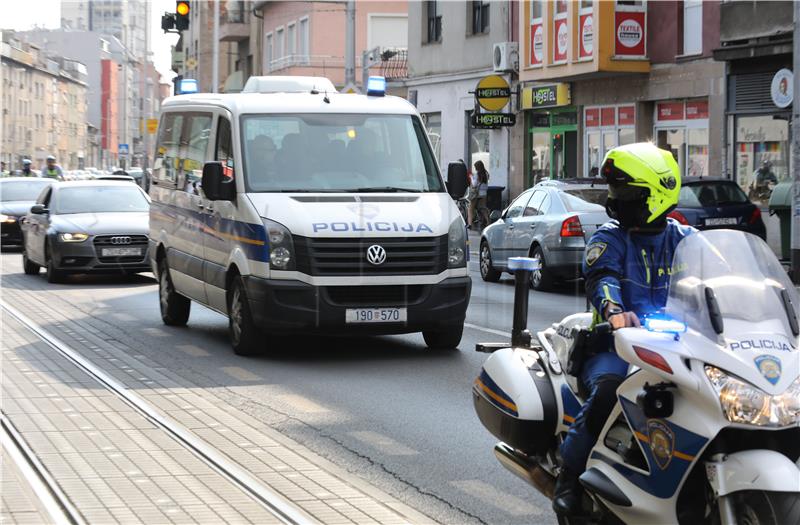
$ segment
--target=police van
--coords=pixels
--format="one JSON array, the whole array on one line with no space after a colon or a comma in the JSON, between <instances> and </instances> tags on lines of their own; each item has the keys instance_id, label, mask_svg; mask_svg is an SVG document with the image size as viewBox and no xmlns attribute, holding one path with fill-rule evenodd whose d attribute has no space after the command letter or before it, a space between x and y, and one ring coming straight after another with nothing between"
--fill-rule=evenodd
<instances>
[{"instance_id":1,"label":"police van","mask_svg":"<svg viewBox=\"0 0 800 525\"><path fill-rule=\"evenodd\" d=\"M151 265L158 279L161 316L166 325L186 325L192 300L229 317L229 335L235 352L246 356L269 346L265 335L282 333L387 334L421 332L429 348L455 348L460 342L471 289L465 224L445 186L419 115L407 100L385 95L385 80L371 77L367 95L338 94L329 80L315 77L252 77L241 94L185 94L169 98L162 105L151 183L150 240Z\"/></svg>"}]
</instances>

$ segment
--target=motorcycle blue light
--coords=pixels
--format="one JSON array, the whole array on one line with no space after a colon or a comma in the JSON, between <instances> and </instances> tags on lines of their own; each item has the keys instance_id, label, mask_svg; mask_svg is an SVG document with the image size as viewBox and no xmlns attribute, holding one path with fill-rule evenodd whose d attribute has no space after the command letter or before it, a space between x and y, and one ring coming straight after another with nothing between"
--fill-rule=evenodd
<instances>
[{"instance_id":1,"label":"motorcycle blue light","mask_svg":"<svg viewBox=\"0 0 800 525\"><path fill-rule=\"evenodd\" d=\"M378 76L369 76L367 83L367 96L384 96L386 89L386 81L384 77Z\"/></svg>"},{"instance_id":2,"label":"motorcycle blue light","mask_svg":"<svg viewBox=\"0 0 800 525\"><path fill-rule=\"evenodd\" d=\"M676 334L686 332L687 328L686 323L669 318L650 317L645 320L645 327L648 331L663 333L671 333Z\"/></svg>"},{"instance_id":3,"label":"motorcycle blue light","mask_svg":"<svg viewBox=\"0 0 800 525\"><path fill-rule=\"evenodd\" d=\"M522 270L523 271L535 271L541 268L539 259L524 257L512 257L508 259L508 269L512 271Z\"/></svg>"}]
</instances>

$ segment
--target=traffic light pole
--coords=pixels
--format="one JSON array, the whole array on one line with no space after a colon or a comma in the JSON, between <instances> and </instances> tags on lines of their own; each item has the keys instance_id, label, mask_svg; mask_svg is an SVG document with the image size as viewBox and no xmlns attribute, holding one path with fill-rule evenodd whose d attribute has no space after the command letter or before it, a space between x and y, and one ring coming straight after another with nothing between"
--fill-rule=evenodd
<instances>
[{"instance_id":1,"label":"traffic light pole","mask_svg":"<svg viewBox=\"0 0 800 525\"><path fill-rule=\"evenodd\" d=\"M793 86L792 117L792 146L791 150L792 160L791 165L793 186L792 184L791 249L791 272L793 282L800 283L800 104L797 99L800 95L800 2L794 1L793 6L794 32L793 41Z\"/></svg>"},{"instance_id":2,"label":"traffic light pole","mask_svg":"<svg viewBox=\"0 0 800 525\"><path fill-rule=\"evenodd\" d=\"M217 93L219 86L219 24L220 22L219 17L220 13L219 8L219 0L213 0L213 24L212 69L212 93Z\"/></svg>"}]
</instances>

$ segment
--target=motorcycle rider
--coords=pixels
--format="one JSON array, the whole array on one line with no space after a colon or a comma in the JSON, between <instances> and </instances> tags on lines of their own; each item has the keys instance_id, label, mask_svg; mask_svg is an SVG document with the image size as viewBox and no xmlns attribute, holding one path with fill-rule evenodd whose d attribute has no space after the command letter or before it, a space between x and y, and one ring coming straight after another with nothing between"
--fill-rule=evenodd
<instances>
[{"instance_id":1,"label":"motorcycle rider","mask_svg":"<svg viewBox=\"0 0 800 525\"><path fill-rule=\"evenodd\" d=\"M612 219L593 234L585 250L583 265L588 299L594 307L595 322L608 321L614 329L626 327L638 327L642 316L656 311L666 305L673 253L680 240L695 231L692 227L682 225L666 216L677 205L680 188L680 170L672 154L649 143L637 143L618 147L609 151L599 173L608 183L607 213ZM628 365L613 350L613 339L607 338L595 348L580 370L579 380L588 392L587 398L561 446L563 468L558 477L553 502L555 513L574 516L581 513L583 490L578 478L584 470L590 453L616 402L616 390L627 375Z\"/></svg>"},{"instance_id":2,"label":"motorcycle rider","mask_svg":"<svg viewBox=\"0 0 800 525\"><path fill-rule=\"evenodd\" d=\"M34 177L36 176L33 172L31 168L32 163L30 159L25 158L22 162L22 169L19 176L26 177Z\"/></svg>"},{"instance_id":3,"label":"motorcycle rider","mask_svg":"<svg viewBox=\"0 0 800 525\"><path fill-rule=\"evenodd\" d=\"M42 176L48 178L52 178L58 180L63 180L63 172L61 167L56 163L56 159L53 155L49 155L46 160L46 166L43 171Z\"/></svg>"}]
</instances>

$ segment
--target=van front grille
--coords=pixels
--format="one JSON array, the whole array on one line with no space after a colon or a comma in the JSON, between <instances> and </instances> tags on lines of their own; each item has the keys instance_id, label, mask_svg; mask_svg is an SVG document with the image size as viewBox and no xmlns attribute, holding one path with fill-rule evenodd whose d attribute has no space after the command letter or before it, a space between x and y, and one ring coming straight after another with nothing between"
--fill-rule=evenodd
<instances>
[{"instance_id":1,"label":"van front grille","mask_svg":"<svg viewBox=\"0 0 800 525\"><path fill-rule=\"evenodd\" d=\"M425 285L382 285L378 286L334 286L326 287L329 303L339 306L362 307L403 306L415 304L421 301L426 287Z\"/></svg>"}]
</instances>

